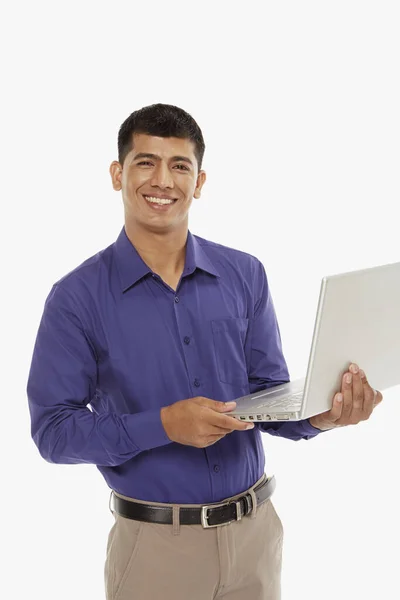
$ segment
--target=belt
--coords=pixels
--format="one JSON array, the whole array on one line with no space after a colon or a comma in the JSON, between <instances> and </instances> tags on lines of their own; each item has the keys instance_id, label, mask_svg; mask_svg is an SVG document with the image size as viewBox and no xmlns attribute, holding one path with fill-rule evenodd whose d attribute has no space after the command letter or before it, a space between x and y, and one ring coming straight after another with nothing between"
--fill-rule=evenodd
<instances>
[{"instance_id":1,"label":"belt","mask_svg":"<svg viewBox=\"0 0 400 600\"><path fill-rule=\"evenodd\" d=\"M180 524L185 525L201 524L205 528L215 527L239 520L250 513L253 508L252 496L247 492L234 499L216 504L210 504L197 507L188 507L180 506L179 517ZM114 509L117 514L123 517L135 520L163 524L173 524L173 505L158 506L142 504L119 497L112 492L114 499ZM271 476L258 485L254 490L257 501L257 506L269 499L273 493L276 485L275 476Z\"/></svg>"}]
</instances>

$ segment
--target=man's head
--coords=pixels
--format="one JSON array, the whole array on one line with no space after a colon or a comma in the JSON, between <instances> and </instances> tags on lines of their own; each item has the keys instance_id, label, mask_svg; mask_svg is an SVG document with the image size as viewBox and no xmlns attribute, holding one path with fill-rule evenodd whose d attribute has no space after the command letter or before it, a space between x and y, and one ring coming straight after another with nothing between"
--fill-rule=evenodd
<instances>
[{"instance_id":1,"label":"man's head","mask_svg":"<svg viewBox=\"0 0 400 600\"><path fill-rule=\"evenodd\" d=\"M110 167L110 172L114 189L122 192L126 223L149 231L162 233L178 229L187 229L188 213L193 197L199 198L207 175L201 169L205 146L201 130L192 117L183 110L175 106L163 104L155 104L133 112L121 125L118 136L118 161L113 161ZM156 198L166 201L171 198L175 201L171 204L156 204Z\"/></svg>"}]
</instances>

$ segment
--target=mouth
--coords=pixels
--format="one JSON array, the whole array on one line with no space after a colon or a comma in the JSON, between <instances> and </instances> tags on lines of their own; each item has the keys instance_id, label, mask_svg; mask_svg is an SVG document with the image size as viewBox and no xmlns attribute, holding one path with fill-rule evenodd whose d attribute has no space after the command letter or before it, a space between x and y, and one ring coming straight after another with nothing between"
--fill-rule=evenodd
<instances>
[{"instance_id":1,"label":"mouth","mask_svg":"<svg viewBox=\"0 0 400 600\"><path fill-rule=\"evenodd\" d=\"M165 210L172 206L177 200L177 198L171 198L167 196L159 197L144 195L142 195L148 205L153 208L157 210Z\"/></svg>"}]
</instances>

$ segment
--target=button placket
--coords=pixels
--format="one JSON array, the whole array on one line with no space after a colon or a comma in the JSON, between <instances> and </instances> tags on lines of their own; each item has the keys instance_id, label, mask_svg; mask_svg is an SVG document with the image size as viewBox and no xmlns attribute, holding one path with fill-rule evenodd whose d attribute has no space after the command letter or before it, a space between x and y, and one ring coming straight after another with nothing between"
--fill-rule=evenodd
<instances>
[{"instance_id":1,"label":"button placket","mask_svg":"<svg viewBox=\"0 0 400 600\"><path fill-rule=\"evenodd\" d=\"M182 344L188 347L186 352L184 354L188 373L193 389L197 389L206 384L201 380L202 372L199 372L197 351L195 339L193 337L193 332L192 325L188 316L184 303L180 308L176 307L176 316L178 329L182 332L181 335ZM180 297L176 294L174 297L174 304L178 304L180 301ZM192 335L183 335L183 331L191 332ZM193 376L197 373L198 377ZM207 390L205 389L203 393Z\"/></svg>"}]
</instances>

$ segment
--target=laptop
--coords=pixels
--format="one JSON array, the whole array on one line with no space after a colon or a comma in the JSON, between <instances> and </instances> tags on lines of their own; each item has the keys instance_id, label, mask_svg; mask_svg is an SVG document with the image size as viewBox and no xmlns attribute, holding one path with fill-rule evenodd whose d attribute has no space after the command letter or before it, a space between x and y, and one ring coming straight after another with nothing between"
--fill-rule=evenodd
<instances>
[{"instance_id":1,"label":"laptop","mask_svg":"<svg viewBox=\"0 0 400 600\"><path fill-rule=\"evenodd\" d=\"M342 378L352 361L365 371L370 386L380 391L400 384L400 262L365 269L327 276L322 279L306 378L279 385L235 399L237 404L235 410L226 413L242 421L295 421L305 419L331 409L334 395L341 390Z\"/></svg>"}]
</instances>

